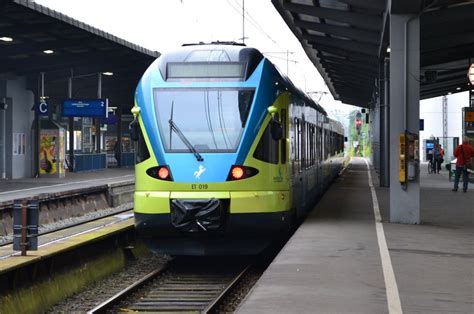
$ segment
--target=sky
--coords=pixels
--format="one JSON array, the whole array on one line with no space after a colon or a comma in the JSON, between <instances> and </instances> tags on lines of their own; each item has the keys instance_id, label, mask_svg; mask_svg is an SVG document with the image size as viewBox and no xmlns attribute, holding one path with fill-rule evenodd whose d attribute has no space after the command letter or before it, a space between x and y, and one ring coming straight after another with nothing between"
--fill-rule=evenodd
<instances>
[{"instance_id":1,"label":"sky","mask_svg":"<svg viewBox=\"0 0 474 314\"><path fill-rule=\"evenodd\" d=\"M320 99L322 105L332 116L337 115L343 117L356 108L334 101L321 76L306 55L301 45L269 0L113 0L36 0L36 2L126 40L146 48L163 53L176 49L184 43L219 41L234 41L241 42L244 33L245 45L257 48L277 66L282 72L287 73L295 85L307 92L326 92ZM245 7L245 24L243 33L242 10L243 3ZM314 98L319 99L322 94L316 94Z\"/></svg>"}]
</instances>

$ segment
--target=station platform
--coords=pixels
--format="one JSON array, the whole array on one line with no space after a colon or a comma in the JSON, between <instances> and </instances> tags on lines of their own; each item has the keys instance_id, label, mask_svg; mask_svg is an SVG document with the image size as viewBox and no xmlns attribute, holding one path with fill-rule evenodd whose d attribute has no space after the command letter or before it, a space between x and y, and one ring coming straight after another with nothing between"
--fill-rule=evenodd
<instances>
[{"instance_id":1,"label":"station platform","mask_svg":"<svg viewBox=\"0 0 474 314\"><path fill-rule=\"evenodd\" d=\"M130 181L135 181L134 168L111 168L103 170L91 172L69 173L63 178L55 178L47 177L5 180L0 180L0 204L6 202L10 202L16 199L20 199L34 197L44 194L58 193L85 188Z\"/></svg>"},{"instance_id":2,"label":"station platform","mask_svg":"<svg viewBox=\"0 0 474 314\"><path fill-rule=\"evenodd\" d=\"M388 224L389 189L378 187L377 176L373 170L369 171L366 161L361 158L354 158L346 171L328 190L304 222L267 269L239 308L238 313L403 313L474 313L474 185L465 193L451 191L453 183L448 181L448 171L443 171L439 174L429 174L422 166L420 183L421 225ZM381 215L376 215L378 206Z\"/></svg>"}]
</instances>

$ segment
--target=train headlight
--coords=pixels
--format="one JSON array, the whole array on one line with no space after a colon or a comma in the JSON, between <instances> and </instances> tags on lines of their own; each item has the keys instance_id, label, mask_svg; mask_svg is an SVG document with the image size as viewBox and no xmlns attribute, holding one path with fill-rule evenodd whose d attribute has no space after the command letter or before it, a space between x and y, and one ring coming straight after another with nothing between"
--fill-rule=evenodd
<instances>
[{"instance_id":1,"label":"train headlight","mask_svg":"<svg viewBox=\"0 0 474 314\"><path fill-rule=\"evenodd\" d=\"M244 175L244 171L242 167L236 166L237 167L233 167L231 171L231 175L233 179L237 180L241 179Z\"/></svg>"},{"instance_id":2,"label":"train headlight","mask_svg":"<svg viewBox=\"0 0 474 314\"><path fill-rule=\"evenodd\" d=\"M233 165L230 170L228 177L227 176L227 181L232 181L244 179L251 177L257 174L258 170L254 168L245 166L237 165Z\"/></svg>"},{"instance_id":3,"label":"train headlight","mask_svg":"<svg viewBox=\"0 0 474 314\"><path fill-rule=\"evenodd\" d=\"M165 167L161 167L158 171L158 177L163 180L167 180L165 179L169 178L169 170Z\"/></svg>"},{"instance_id":4,"label":"train headlight","mask_svg":"<svg viewBox=\"0 0 474 314\"><path fill-rule=\"evenodd\" d=\"M150 168L146 171L148 175L154 178L161 180L169 181L173 181L173 179L169 167L165 165L161 166L155 167Z\"/></svg>"}]
</instances>

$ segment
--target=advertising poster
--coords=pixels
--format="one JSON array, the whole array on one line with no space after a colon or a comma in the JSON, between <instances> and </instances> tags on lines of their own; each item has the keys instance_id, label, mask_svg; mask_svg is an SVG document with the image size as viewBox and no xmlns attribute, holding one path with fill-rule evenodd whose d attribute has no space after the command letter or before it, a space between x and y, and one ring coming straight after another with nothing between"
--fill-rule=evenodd
<instances>
[{"instance_id":1,"label":"advertising poster","mask_svg":"<svg viewBox=\"0 0 474 314\"><path fill-rule=\"evenodd\" d=\"M65 151L66 153L65 146L65 129L61 128L60 130L59 128L59 151L58 149L59 157L59 172L60 176L66 175L65 174L65 169L64 165L65 159Z\"/></svg>"},{"instance_id":2,"label":"advertising poster","mask_svg":"<svg viewBox=\"0 0 474 314\"><path fill-rule=\"evenodd\" d=\"M40 151L39 162L40 174L56 174L58 169L57 168L56 158L59 147L58 138L58 130L41 130L40 135Z\"/></svg>"}]
</instances>

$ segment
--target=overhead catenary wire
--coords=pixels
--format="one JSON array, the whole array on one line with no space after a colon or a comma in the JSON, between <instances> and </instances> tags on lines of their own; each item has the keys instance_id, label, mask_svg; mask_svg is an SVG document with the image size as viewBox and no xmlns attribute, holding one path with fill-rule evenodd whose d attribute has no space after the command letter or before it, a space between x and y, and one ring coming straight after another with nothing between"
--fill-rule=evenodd
<instances>
[{"instance_id":1,"label":"overhead catenary wire","mask_svg":"<svg viewBox=\"0 0 474 314\"><path fill-rule=\"evenodd\" d=\"M248 11L243 8L242 5L235 0L232 3L230 0L226 0L229 5L237 14L242 15L242 9L245 14L245 20L251 24L254 28L262 34L281 50L285 50L280 46L276 40L272 38L254 18L250 15ZM237 7L234 5L237 4Z\"/></svg>"}]
</instances>

